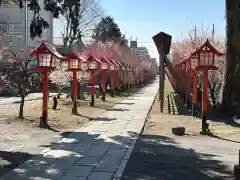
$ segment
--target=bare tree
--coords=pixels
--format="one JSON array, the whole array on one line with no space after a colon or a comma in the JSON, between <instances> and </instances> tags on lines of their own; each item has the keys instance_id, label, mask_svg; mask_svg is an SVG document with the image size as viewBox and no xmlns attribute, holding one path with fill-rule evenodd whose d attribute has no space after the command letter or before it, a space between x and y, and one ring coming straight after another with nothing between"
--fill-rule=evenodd
<instances>
[{"instance_id":1,"label":"bare tree","mask_svg":"<svg viewBox=\"0 0 240 180\"><path fill-rule=\"evenodd\" d=\"M32 60L30 54L31 50L32 49L28 47L24 49L23 49L17 54L14 53L10 45L6 46L3 45L0 49L1 60L2 60L4 67L2 70L1 74L1 78L4 82L6 87L10 91L15 95L21 97L21 100L19 112L19 118L23 119L24 117L23 112L25 100L26 95L27 95L33 91L39 86L41 81L41 77L40 73L30 69L31 62Z\"/></svg>"},{"instance_id":2,"label":"bare tree","mask_svg":"<svg viewBox=\"0 0 240 180\"><path fill-rule=\"evenodd\" d=\"M63 8L65 12L64 15L65 20L65 24L66 24L63 31L62 32L63 42L64 46L71 45L76 41L82 41L82 38L85 37L90 36L95 26L98 22L102 16L103 13L99 4L99 0L82 0L81 3L70 8L66 6Z\"/></svg>"}]
</instances>

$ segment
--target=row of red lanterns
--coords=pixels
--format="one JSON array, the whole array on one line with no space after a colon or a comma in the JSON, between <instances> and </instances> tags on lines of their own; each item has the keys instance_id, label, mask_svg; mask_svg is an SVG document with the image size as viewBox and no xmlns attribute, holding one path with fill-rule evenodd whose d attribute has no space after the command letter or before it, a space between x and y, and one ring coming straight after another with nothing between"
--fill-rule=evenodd
<instances>
[{"instance_id":1,"label":"row of red lanterns","mask_svg":"<svg viewBox=\"0 0 240 180\"><path fill-rule=\"evenodd\" d=\"M132 72L133 76L136 69L135 66L128 65L115 60L108 60L106 56L109 57L109 53L106 52L97 57L93 55L95 53L82 53L72 50L67 53L66 57L64 57L58 52L54 46L43 40L41 44L34 52L33 50L32 56L37 56L37 63L35 68L39 70L43 75L43 96L42 119L40 125L42 127L47 127L48 109L48 74L56 68L58 63L62 60L68 63L68 70L73 72L73 77L72 81L73 95L73 106L72 113L77 115L77 103L76 99L77 95L77 71L88 71L91 76L91 106L94 106L94 73L100 69L101 74L101 78L102 82L101 83L103 92L105 93L105 88L106 72L108 71L112 74L110 75L111 83L111 87L114 88L114 78L116 81L116 85L118 88L118 76L122 71L122 73L127 72Z\"/></svg>"},{"instance_id":2,"label":"row of red lanterns","mask_svg":"<svg viewBox=\"0 0 240 180\"><path fill-rule=\"evenodd\" d=\"M204 134L207 130L208 125L207 124L207 113L208 91L208 74L209 70L218 70L218 62L216 61L216 57L224 56L224 53L223 53L219 51L210 43L208 39L207 39L205 43L198 47L195 51L190 54L190 56L180 63L176 65L175 64L175 69L183 80L186 85L186 89L188 92L191 88L191 84L192 86L192 113L194 117L196 116L197 94L197 76L198 72L202 73L203 74L202 83L202 109L201 107L202 113L202 131Z\"/></svg>"}]
</instances>

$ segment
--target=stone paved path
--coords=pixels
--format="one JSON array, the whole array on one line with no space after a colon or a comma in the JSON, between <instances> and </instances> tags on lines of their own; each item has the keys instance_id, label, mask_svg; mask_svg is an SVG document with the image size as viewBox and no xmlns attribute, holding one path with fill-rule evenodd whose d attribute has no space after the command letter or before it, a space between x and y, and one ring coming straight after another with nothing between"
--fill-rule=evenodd
<instances>
[{"instance_id":1,"label":"stone paved path","mask_svg":"<svg viewBox=\"0 0 240 180\"><path fill-rule=\"evenodd\" d=\"M123 101L96 119L86 126L72 133L66 138L61 139L61 141L53 145L51 149L47 149L41 154L26 162L0 179L5 180L65 180L119 180L136 142L137 137L142 129L147 116L158 89L158 81L156 81L142 89L137 93Z\"/></svg>"}]
</instances>

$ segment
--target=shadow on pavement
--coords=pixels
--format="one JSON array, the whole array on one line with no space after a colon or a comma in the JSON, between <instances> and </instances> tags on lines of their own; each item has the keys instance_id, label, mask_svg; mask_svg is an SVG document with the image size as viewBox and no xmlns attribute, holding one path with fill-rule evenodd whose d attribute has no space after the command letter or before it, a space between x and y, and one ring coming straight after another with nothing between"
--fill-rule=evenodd
<instances>
[{"instance_id":1,"label":"shadow on pavement","mask_svg":"<svg viewBox=\"0 0 240 180\"><path fill-rule=\"evenodd\" d=\"M232 172L228 168L228 167L222 164L221 161L213 160L215 155L206 154L197 152L192 149L185 149L181 147L172 139L168 137L163 136L147 135L142 135L138 141L128 162L121 180L134 180L138 179L157 180L206 180L210 179L223 180L232 179Z\"/></svg>"},{"instance_id":2,"label":"shadow on pavement","mask_svg":"<svg viewBox=\"0 0 240 180\"><path fill-rule=\"evenodd\" d=\"M134 105L136 103L131 103L123 102L119 102L121 103L116 103L118 106L118 104L121 105Z\"/></svg>"},{"instance_id":3,"label":"shadow on pavement","mask_svg":"<svg viewBox=\"0 0 240 180\"><path fill-rule=\"evenodd\" d=\"M106 111L129 111L129 109L119 108L108 108L110 109L106 109Z\"/></svg>"},{"instance_id":4,"label":"shadow on pavement","mask_svg":"<svg viewBox=\"0 0 240 180\"><path fill-rule=\"evenodd\" d=\"M130 132L117 136L107 137L101 136L101 133L73 132L66 132L61 134L68 137L62 138L59 143L51 144L51 151L47 151L44 155L38 155L22 164L18 168L5 175L3 180L22 180L20 179L28 180L34 178L58 179L62 176L70 180L70 176L77 172L84 176L88 176L92 172L96 172L96 180L99 172L108 172L109 178L113 178L114 174L117 170L123 158L123 155L127 150L130 145L138 136L134 133ZM219 161L212 159L214 155L198 153L191 149L186 149L182 148L172 139L164 136L142 135L136 145L124 172L123 180L135 180L139 179L156 180L190 180L194 179L199 180L212 179L225 180L233 174ZM19 156L25 156L32 157L29 154L16 152L1 152L1 156L2 160L7 161L9 169L13 168L20 164ZM2 176L5 171L0 171Z\"/></svg>"},{"instance_id":5,"label":"shadow on pavement","mask_svg":"<svg viewBox=\"0 0 240 180\"><path fill-rule=\"evenodd\" d=\"M233 140L225 138L212 134L208 135L213 138L214 138L226 141L236 143L240 143L240 141Z\"/></svg>"}]
</instances>

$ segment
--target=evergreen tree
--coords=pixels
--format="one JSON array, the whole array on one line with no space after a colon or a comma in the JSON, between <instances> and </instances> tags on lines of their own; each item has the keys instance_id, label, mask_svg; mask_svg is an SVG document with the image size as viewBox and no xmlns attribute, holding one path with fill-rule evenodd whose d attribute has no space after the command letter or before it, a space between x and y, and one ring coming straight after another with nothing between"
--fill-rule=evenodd
<instances>
[{"instance_id":1,"label":"evergreen tree","mask_svg":"<svg viewBox=\"0 0 240 180\"><path fill-rule=\"evenodd\" d=\"M92 36L96 41L100 41L104 42L109 41L121 41L122 37L122 34L118 25L114 20L112 17L108 16L103 18L102 18L100 22L96 25L93 31L93 35Z\"/></svg>"}]
</instances>

